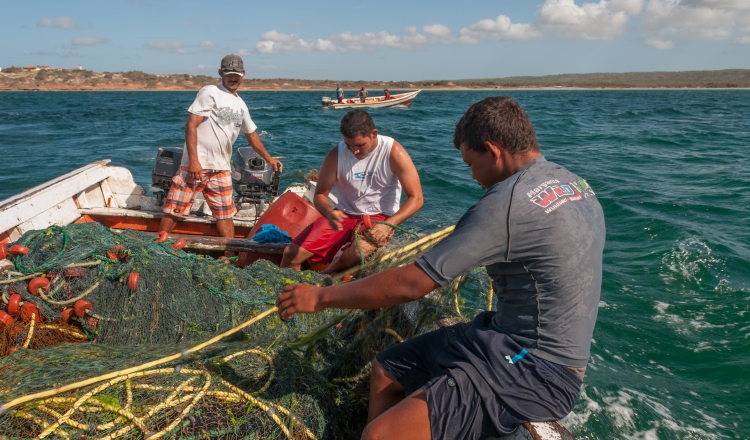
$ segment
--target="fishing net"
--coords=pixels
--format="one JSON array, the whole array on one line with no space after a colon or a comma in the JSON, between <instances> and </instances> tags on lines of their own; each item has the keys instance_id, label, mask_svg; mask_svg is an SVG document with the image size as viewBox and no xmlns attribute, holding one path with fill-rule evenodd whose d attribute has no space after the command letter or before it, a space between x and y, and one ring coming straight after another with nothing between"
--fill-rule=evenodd
<instances>
[{"instance_id":1,"label":"fishing net","mask_svg":"<svg viewBox=\"0 0 750 440\"><path fill-rule=\"evenodd\" d=\"M285 270L261 261L242 269L178 251L167 243L155 243L152 237L131 231L118 234L96 225L76 225L65 228L69 247L81 240L89 249L61 252L65 239L59 230L40 231L21 238L33 250L17 261L17 268L36 273L49 271L70 289L52 283L42 300L69 301L100 282L87 296L93 306L75 337L87 332L98 341L55 346L38 350L18 349L0 362L0 436L24 438L185 438L332 439L358 438L366 422L371 358L381 349L437 328L440 320L462 321L471 318L487 299L488 278L483 271L475 271L415 302L379 310L331 310L282 321L271 305L285 284L301 282L321 283L326 280L319 274ZM388 247L378 250L364 266L348 271L359 278L412 261L449 233L448 229L410 244L406 236L392 240ZM98 260L98 264L85 267L86 275L66 278L62 271L72 263ZM43 235L56 245L38 246L52 257L32 259L34 242ZM142 277L136 291L129 290L123 276L136 270ZM129 258L108 258L105 252L115 246L125 246ZM27 333L30 325L68 327L48 319L41 323L13 323ZM59 313L67 305L52 304L48 306ZM95 327L87 327L89 318L99 320ZM97 235L95 243L82 238Z\"/></svg>"}]
</instances>

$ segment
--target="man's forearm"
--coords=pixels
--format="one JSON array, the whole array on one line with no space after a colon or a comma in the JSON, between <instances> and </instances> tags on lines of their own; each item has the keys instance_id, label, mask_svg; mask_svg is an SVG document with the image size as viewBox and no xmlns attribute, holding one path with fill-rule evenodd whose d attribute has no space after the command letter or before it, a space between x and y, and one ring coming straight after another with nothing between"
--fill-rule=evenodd
<instances>
[{"instance_id":1,"label":"man's forearm","mask_svg":"<svg viewBox=\"0 0 750 440\"><path fill-rule=\"evenodd\" d=\"M412 301L422 297L439 286L427 274L414 264L391 269L354 282L324 288L321 297L321 304L326 308L369 309L373 309L392 306Z\"/></svg>"},{"instance_id":2,"label":"man's forearm","mask_svg":"<svg viewBox=\"0 0 750 440\"><path fill-rule=\"evenodd\" d=\"M406 201L401 206L399 210L390 217L386 219L386 222L396 225L401 224L409 218L421 208L423 204L423 201L421 197L411 196L413 197L408 197Z\"/></svg>"},{"instance_id":3,"label":"man's forearm","mask_svg":"<svg viewBox=\"0 0 750 440\"><path fill-rule=\"evenodd\" d=\"M271 162L272 158L268 152L265 148L259 136L256 135L248 139L250 145L254 150L256 152L267 162Z\"/></svg>"},{"instance_id":4,"label":"man's forearm","mask_svg":"<svg viewBox=\"0 0 750 440\"><path fill-rule=\"evenodd\" d=\"M330 219L330 215L333 210L330 205L328 196L324 194L318 194L316 193L313 198L313 203L315 207L321 215L327 219Z\"/></svg>"}]
</instances>

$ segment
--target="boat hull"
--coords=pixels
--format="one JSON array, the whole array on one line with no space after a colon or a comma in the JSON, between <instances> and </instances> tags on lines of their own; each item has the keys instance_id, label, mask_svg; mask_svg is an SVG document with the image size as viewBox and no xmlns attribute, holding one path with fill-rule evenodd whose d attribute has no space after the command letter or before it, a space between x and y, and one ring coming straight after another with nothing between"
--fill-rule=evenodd
<instances>
[{"instance_id":1,"label":"boat hull","mask_svg":"<svg viewBox=\"0 0 750 440\"><path fill-rule=\"evenodd\" d=\"M338 103L334 101L329 101L323 105L328 108L382 108L398 106L408 106L421 91L420 89L416 91L402 94L392 95L392 99L386 100L384 96L379 96L366 99L365 103L360 102L358 98L350 98L354 102L349 103L349 102Z\"/></svg>"}]
</instances>

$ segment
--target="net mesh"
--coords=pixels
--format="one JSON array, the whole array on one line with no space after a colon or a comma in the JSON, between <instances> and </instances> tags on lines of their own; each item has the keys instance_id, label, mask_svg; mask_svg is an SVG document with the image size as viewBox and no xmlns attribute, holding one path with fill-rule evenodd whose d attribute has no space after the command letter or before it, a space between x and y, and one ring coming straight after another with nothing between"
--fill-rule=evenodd
<instances>
[{"instance_id":1,"label":"net mesh","mask_svg":"<svg viewBox=\"0 0 750 440\"><path fill-rule=\"evenodd\" d=\"M262 259L243 269L172 248L170 241L157 244L151 236L134 231L114 232L98 224L82 224L28 233L18 241L31 249L27 255L17 258L15 280L3 280L4 300L10 298L7 290L23 292L22 298L34 303L46 320L36 323L18 318L0 334L0 391L1 410L0 435L23 438L260 438L319 439L358 438L366 423L370 360L381 349L436 328L439 319L462 321L485 307L488 280L484 271L473 272L415 302L379 310L329 310L282 321L275 312L214 343L195 344L222 333L271 308L283 286L290 283L324 284L324 275L278 268ZM407 234L393 238L388 247L378 250L364 266L349 271L359 278L412 261L448 234L449 230L410 243ZM42 273L52 280L47 292L29 293L25 278ZM83 317L63 321L64 312L82 298L92 304ZM138 272L140 280L135 289L128 287L129 274Z\"/></svg>"}]
</instances>

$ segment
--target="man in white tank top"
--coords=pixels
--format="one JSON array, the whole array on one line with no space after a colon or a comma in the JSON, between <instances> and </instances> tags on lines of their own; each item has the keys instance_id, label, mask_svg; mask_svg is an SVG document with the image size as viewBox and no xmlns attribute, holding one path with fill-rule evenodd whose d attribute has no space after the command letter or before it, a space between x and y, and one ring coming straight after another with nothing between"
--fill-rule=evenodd
<instances>
[{"instance_id":1,"label":"man in white tank top","mask_svg":"<svg viewBox=\"0 0 750 440\"><path fill-rule=\"evenodd\" d=\"M344 140L328 152L322 164L314 198L314 205L323 216L300 233L284 251L281 267L299 268L307 259L313 270L323 270L327 273L336 273L358 264L361 257L353 245L348 247L334 260L339 250L353 239L353 232L361 223L360 234L365 231L363 237L359 242L362 253L367 256L388 240L392 231L391 226L376 224L366 230L367 218L373 222L382 221L394 225L401 224L423 206L422 190L417 170L403 146L392 138L379 135L372 119L367 112L358 109L351 111L342 119L340 129ZM335 185L338 205L331 208L328 196ZM404 204L400 203L402 190L406 197Z\"/></svg>"}]
</instances>

